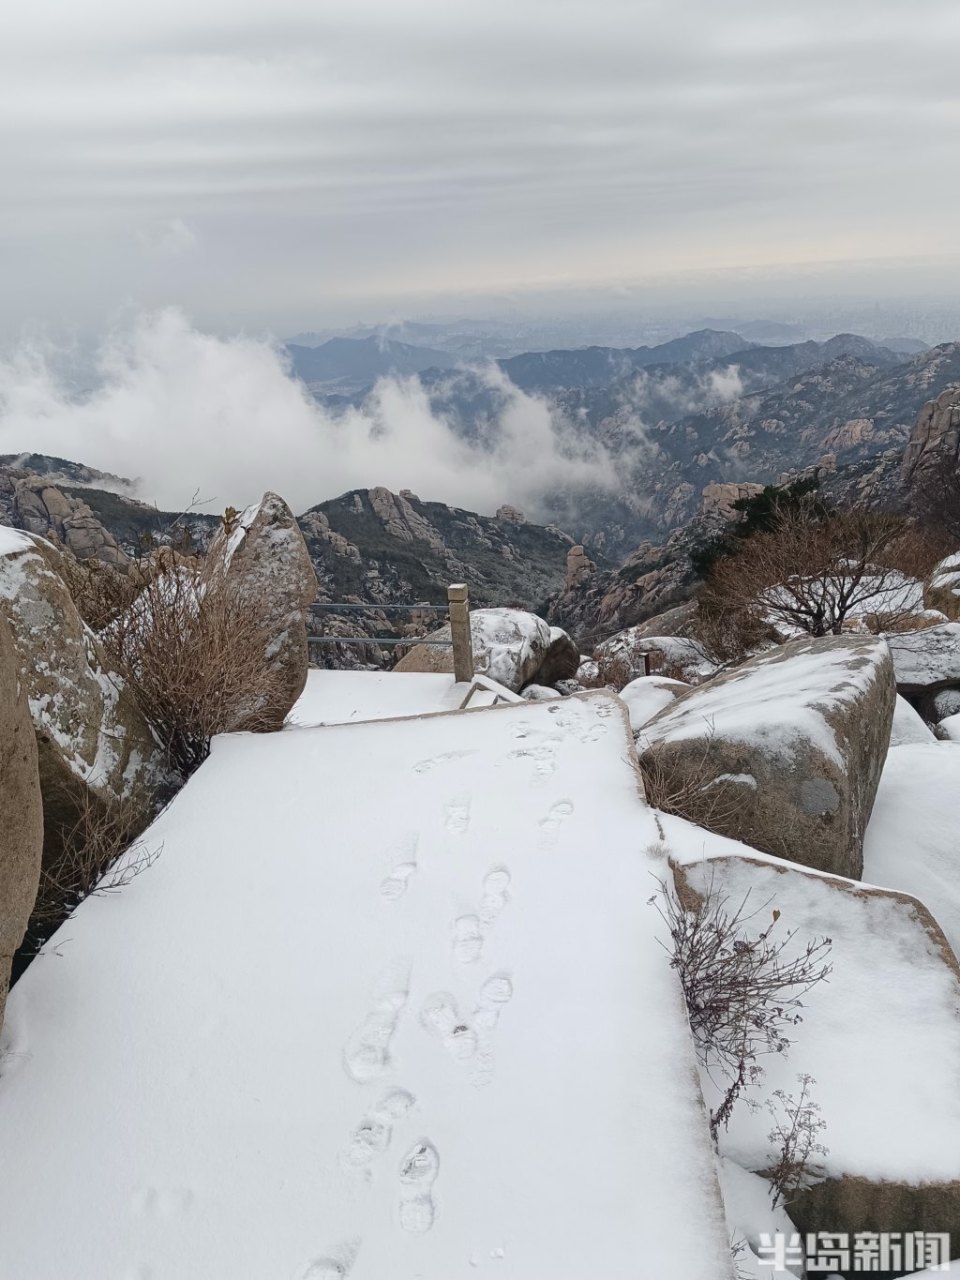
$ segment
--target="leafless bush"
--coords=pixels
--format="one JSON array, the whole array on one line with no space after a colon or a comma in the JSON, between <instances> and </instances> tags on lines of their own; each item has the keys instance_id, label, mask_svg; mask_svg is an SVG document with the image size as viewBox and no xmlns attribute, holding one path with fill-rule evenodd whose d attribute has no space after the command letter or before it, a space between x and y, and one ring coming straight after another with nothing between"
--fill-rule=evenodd
<instances>
[{"instance_id":1,"label":"leafless bush","mask_svg":"<svg viewBox=\"0 0 960 1280\"><path fill-rule=\"evenodd\" d=\"M899 616L917 612L903 577L924 576L919 571L935 554L934 548L902 516L857 510L824 517L811 509L781 513L772 529L744 539L735 554L715 561L701 595L701 609L715 628L729 628L733 637L753 619L759 623L771 623L817 636L841 633L849 616L869 611Z\"/></svg>"},{"instance_id":2,"label":"leafless bush","mask_svg":"<svg viewBox=\"0 0 960 1280\"><path fill-rule=\"evenodd\" d=\"M636 734L639 764L644 783L644 791L648 802L654 809L679 816L705 829L727 831L734 830L740 802L733 787L719 785L713 749L713 733L708 733L696 758L685 760L685 773L681 776L667 767L664 756L654 749L649 750L643 727Z\"/></svg>"},{"instance_id":3,"label":"leafless bush","mask_svg":"<svg viewBox=\"0 0 960 1280\"><path fill-rule=\"evenodd\" d=\"M745 1087L758 1082L764 1072L759 1060L766 1055L783 1053L790 1047L789 1030L802 1021L803 996L831 972L826 960L832 944L827 937L797 943L795 929L773 938L781 913L772 909L767 926L758 933L752 925L771 908L769 902L748 910L749 892L735 909L711 881L706 893L683 906L675 890L660 882L661 894L651 899L668 928L670 964L680 978L698 1058L707 1071L719 1073L725 1088L720 1104L710 1115L710 1128L715 1141L721 1126L727 1127L734 1105Z\"/></svg>"},{"instance_id":4,"label":"leafless bush","mask_svg":"<svg viewBox=\"0 0 960 1280\"><path fill-rule=\"evenodd\" d=\"M96 892L111 892L127 884L159 856L160 848L152 849L136 841L150 816L140 808L125 802L111 803L98 799L87 788L78 788L74 803L77 816L73 826L63 832L55 861L42 869L38 895L31 918L31 931L43 936L50 933L87 897ZM118 868L118 861L124 854L128 855Z\"/></svg>"},{"instance_id":5,"label":"leafless bush","mask_svg":"<svg viewBox=\"0 0 960 1280\"><path fill-rule=\"evenodd\" d=\"M99 632L110 625L118 616L132 605L138 589L135 579L120 569L95 559L80 560L64 549L61 561L61 573L81 617L93 631Z\"/></svg>"},{"instance_id":6,"label":"leafless bush","mask_svg":"<svg viewBox=\"0 0 960 1280\"><path fill-rule=\"evenodd\" d=\"M639 674L643 674L642 670L638 673L627 655L621 653L610 656L603 656L597 660L598 672L594 687L610 687L619 692Z\"/></svg>"},{"instance_id":7,"label":"leafless bush","mask_svg":"<svg viewBox=\"0 0 960 1280\"><path fill-rule=\"evenodd\" d=\"M771 1193L774 1208L782 1200L789 1202L789 1198L821 1174L817 1158L829 1152L818 1136L827 1128L821 1116L819 1105L811 1100L810 1087L816 1081L808 1074L801 1074L797 1078L801 1086L799 1098L778 1089L764 1104L774 1120L774 1127L768 1136L777 1154L777 1162L770 1171Z\"/></svg>"},{"instance_id":8,"label":"leafless bush","mask_svg":"<svg viewBox=\"0 0 960 1280\"><path fill-rule=\"evenodd\" d=\"M217 733L235 731L264 731L276 728L285 711L283 674L271 659L277 629L266 602L221 579L205 582L199 561L182 558L148 579L129 609L119 615L101 635L108 654L164 750L172 768L185 779L208 755L210 738Z\"/></svg>"}]
</instances>

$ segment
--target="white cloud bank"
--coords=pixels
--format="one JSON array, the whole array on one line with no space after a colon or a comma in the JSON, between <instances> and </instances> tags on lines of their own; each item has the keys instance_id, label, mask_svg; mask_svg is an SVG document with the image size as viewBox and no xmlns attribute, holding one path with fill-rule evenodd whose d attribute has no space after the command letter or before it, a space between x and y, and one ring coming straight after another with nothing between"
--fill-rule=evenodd
<instances>
[{"instance_id":1,"label":"white cloud bank","mask_svg":"<svg viewBox=\"0 0 960 1280\"><path fill-rule=\"evenodd\" d=\"M384 485L395 491L407 486L423 497L491 514L502 502L518 505L536 519L542 494L588 487L615 488L617 476L608 454L576 437L542 400L519 391L494 369L487 373L506 400L497 422L481 443L462 439L434 412L418 379L381 381L364 407L335 416L320 407L288 372L282 351L266 342L241 336L224 338L197 331L177 309L141 317L129 330L112 335L97 353L98 379L95 389L78 397L56 372L54 355L37 345L23 346L0 366L0 453L49 453L138 480L137 495L166 509L182 510L198 488L213 510L254 500L266 489L275 489L298 511L354 488Z\"/></svg>"}]
</instances>

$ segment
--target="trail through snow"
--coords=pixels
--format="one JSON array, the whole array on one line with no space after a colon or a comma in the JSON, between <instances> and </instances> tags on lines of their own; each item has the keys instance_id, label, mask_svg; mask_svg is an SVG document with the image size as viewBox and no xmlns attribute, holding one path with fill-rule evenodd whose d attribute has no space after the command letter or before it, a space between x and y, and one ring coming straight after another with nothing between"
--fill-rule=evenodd
<instances>
[{"instance_id":1,"label":"trail through snow","mask_svg":"<svg viewBox=\"0 0 960 1280\"><path fill-rule=\"evenodd\" d=\"M554 702L217 740L211 757L145 838L162 855L121 893L86 900L12 991L0 1057L0 1272L6 1280L448 1280L490 1276L502 1280L634 1280L638 1275L710 1280L729 1275L729 1247L682 999L655 935L658 917L647 901L667 868L657 857L655 819L639 795L625 710L613 697L600 693Z\"/></svg>"}]
</instances>

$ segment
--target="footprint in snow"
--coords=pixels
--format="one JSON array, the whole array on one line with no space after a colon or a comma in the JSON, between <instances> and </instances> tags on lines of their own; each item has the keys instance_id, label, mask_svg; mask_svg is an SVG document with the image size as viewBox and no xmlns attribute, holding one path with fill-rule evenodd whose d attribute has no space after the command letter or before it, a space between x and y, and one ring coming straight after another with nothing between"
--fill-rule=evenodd
<instances>
[{"instance_id":1,"label":"footprint in snow","mask_svg":"<svg viewBox=\"0 0 960 1280\"><path fill-rule=\"evenodd\" d=\"M390 1067L390 1045L409 995L409 966L398 964L383 979L375 996L373 1006L347 1042L343 1058L345 1070L357 1082L363 1083L381 1077Z\"/></svg>"},{"instance_id":2,"label":"footprint in snow","mask_svg":"<svg viewBox=\"0 0 960 1280\"><path fill-rule=\"evenodd\" d=\"M508 888L512 877L506 867L495 867L484 878L480 903L476 913L463 914L454 921L453 932L453 950L455 958L462 964L474 964L480 959L486 937L494 925L509 899Z\"/></svg>"},{"instance_id":3,"label":"footprint in snow","mask_svg":"<svg viewBox=\"0 0 960 1280\"><path fill-rule=\"evenodd\" d=\"M297 1272L294 1280L344 1280L350 1274L359 1252L360 1240L350 1240L339 1245L327 1255L313 1259Z\"/></svg>"},{"instance_id":4,"label":"footprint in snow","mask_svg":"<svg viewBox=\"0 0 960 1280\"><path fill-rule=\"evenodd\" d=\"M557 842L561 826L574 813L574 804L568 800L563 800L557 802L552 806L545 817L539 821L540 834L539 841L540 847L546 849L554 847Z\"/></svg>"},{"instance_id":5,"label":"footprint in snow","mask_svg":"<svg viewBox=\"0 0 960 1280\"><path fill-rule=\"evenodd\" d=\"M452 834L460 836L466 834L470 825L470 796L463 795L454 798L444 806L444 826Z\"/></svg>"},{"instance_id":6,"label":"footprint in snow","mask_svg":"<svg viewBox=\"0 0 960 1280\"><path fill-rule=\"evenodd\" d=\"M340 1155L341 1164L345 1169L360 1171L369 1179L369 1168L380 1154L386 1151L392 1139L394 1125L411 1111L416 1104L415 1098L407 1091L399 1088L390 1090L383 1094L356 1127Z\"/></svg>"},{"instance_id":7,"label":"footprint in snow","mask_svg":"<svg viewBox=\"0 0 960 1280\"><path fill-rule=\"evenodd\" d=\"M436 1149L429 1140L423 1139L410 1150L401 1162L399 1172L400 1189L399 1220L402 1229L412 1233L424 1233L432 1227L435 1217L435 1206L433 1198L433 1187L439 1174L440 1160Z\"/></svg>"}]
</instances>

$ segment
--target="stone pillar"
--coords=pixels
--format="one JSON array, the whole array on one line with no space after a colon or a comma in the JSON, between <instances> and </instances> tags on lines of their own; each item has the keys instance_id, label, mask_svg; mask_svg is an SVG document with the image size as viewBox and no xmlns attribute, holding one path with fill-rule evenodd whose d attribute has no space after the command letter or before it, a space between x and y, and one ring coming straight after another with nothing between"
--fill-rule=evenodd
<instances>
[{"instance_id":1,"label":"stone pillar","mask_svg":"<svg viewBox=\"0 0 960 1280\"><path fill-rule=\"evenodd\" d=\"M475 675L470 622L469 591L466 584L458 583L448 586L449 615L452 639L455 681L470 683Z\"/></svg>"}]
</instances>

